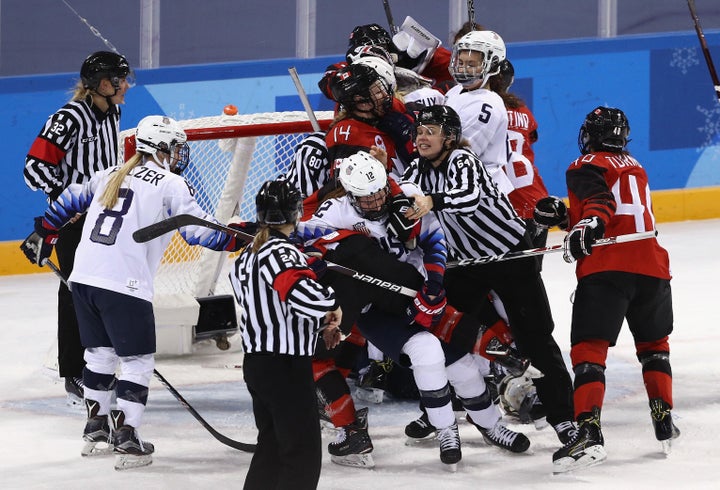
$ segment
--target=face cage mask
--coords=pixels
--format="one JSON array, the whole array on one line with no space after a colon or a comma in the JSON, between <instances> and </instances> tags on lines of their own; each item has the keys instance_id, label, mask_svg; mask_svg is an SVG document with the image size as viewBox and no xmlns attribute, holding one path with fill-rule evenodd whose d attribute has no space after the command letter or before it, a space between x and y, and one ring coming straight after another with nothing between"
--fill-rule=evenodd
<instances>
[{"instance_id":1,"label":"face cage mask","mask_svg":"<svg viewBox=\"0 0 720 490\"><path fill-rule=\"evenodd\" d=\"M176 158L173 157L174 151L171 151L170 157L171 161L171 171L177 175L181 175L185 169L189 166L190 162L190 149L188 143L184 143L178 147L178 145L173 146L173 150L177 150L178 157ZM174 165L172 164L174 159Z\"/></svg>"},{"instance_id":2,"label":"face cage mask","mask_svg":"<svg viewBox=\"0 0 720 490\"><path fill-rule=\"evenodd\" d=\"M379 220L386 216L388 212L388 202L389 189L387 185L385 187L367 196L355 196L350 193L348 195L351 203L358 213L366 219L373 221ZM371 205L372 208L378 207L378 209L372 209L368 210L364 209L358 199L362 199L364 205ZM382 203L378 206L376 205Z\"/></svg>"}]
</instances>

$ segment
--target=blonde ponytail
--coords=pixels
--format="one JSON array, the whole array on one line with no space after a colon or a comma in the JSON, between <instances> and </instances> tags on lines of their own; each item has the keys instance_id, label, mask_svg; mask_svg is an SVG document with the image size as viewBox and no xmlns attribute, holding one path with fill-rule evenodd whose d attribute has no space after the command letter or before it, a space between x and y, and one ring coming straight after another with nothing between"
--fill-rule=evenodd
<instances>
[{"instance_id":1,"label":"blonde ponytail","mask_svg":"<svg viewBox=\"0 0 720 490\"><path fill-rule=\"evenodd\" d=\"M141 153L136 153L121 167L111 174L111 175L106 188L101 196L100 203L105 209L112 209L117 203L119 195L119 191L126 177L132 169L142 163L143 157Z\"/></svg>"}]
</instances>

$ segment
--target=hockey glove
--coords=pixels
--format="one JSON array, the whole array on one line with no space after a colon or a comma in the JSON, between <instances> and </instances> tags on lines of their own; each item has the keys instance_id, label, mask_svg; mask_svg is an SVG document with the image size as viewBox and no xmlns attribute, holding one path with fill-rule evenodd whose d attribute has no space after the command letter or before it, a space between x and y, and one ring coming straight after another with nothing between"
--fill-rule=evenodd
<instances>
[{"instance_id":1,"label":"hockey glove","mask_svg":"<svg viewBox=\"0 0 720 490\"><path fill-rule=\"evenodd\" d=\"M424 286L417 294L412 303L407 307L406 312L408 322L413 322L426 328L430 328L441 320L447 303L444 289L440 290L437 295L430 295L428 291L428 287Z\"/></svg>"},{"instance_id":2,"label":"hockey glove","mask_svg":"<svg viewBox=\"0 0 720 490\"><path fill-rule=\"evenodd\" d=\"M565 237L563 245L563 257L566 262L570 263L583 257L591 255L594 240L602 237L604 233L604 224L596 215L580 220Z\"/></svg>"},{"instance_id":3,"label":"hockey glove","mask_svg":"<svg viewBox=\"0 0 720 490\"><path fill-rule=\"evenodd\" d=\"M550 196L539 199L535 206L533 217L536 223L549 228L555 226L565 229L568 223L567 208L564 202L558 198L553 196Z\"/></svg>"},{"instance_id":4,"label":"hockey glove","mask_svg":"<svg viewBox=\"0 0 720 490\"><path fill-rule=\"evenodd\" d=\"M389 207L388 230L389 234L394 236L404 243L409 242L416 238L419 234L421 225L419 220L412 220L405 217L406 211L413 206L414 200L402 194L391 198Z\"/></svg>"},{"instance_id":5,"label":"hockey glove","mask_svg":"<svg viewBox=\"0 0 720 490\"><path fill-rule=\"evenodd\" d=\"M323 276L327 269L327 263L322 258L325 252L320 248L310 245L306 245L298 248L305 254L308 267L315 273L318 279L319 279Z\"/></svg>"},{"instance_id":6,"label":"hockey glove","mask_svg":"<svg viewBox=\"0 0 720 490\"><path fill-rule=\"evenodd\" d=\"M395 144L395 149L399 158L407 163L413 160L414 145L413 141L414 125L413 116L407 113L394 111L388 111L380 120L377 125L378 129L388 134Z\"/></svg>"},{"instance_id":7,"label":"hockey glove","mask_svg":"<svg viewBox=\"0 0 720 490\"><path fill-rule=\"evenodd\" d=\"M35 231L28 236L22 243L20 247L30 262L42 267L45 260L49 258L51 254L58 237L58 231L42 217L36 217L34 225Z\"/></svg>"}]
</instances>

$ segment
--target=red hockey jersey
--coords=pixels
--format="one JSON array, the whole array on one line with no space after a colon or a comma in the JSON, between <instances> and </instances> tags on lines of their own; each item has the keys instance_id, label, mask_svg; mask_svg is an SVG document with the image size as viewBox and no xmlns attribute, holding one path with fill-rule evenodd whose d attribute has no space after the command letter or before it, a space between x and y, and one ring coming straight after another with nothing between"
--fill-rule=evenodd
<instances>
[{"instance_id":1,"label":"red hockey jersey","mask_svg":"<svg viewBox=\"0 0 720 490\"><path fill-rule=\"evenodd\" d=\"M655 225L647 174L639 162L628 154L597 152L585 155L572 162L566 173L569 201L569 222L570 228L585 217L597 216L605 223L605 237L655 230ZM667 279L671 278L668 253L659 244L656 238L647 239L593 248L592 254L577 261L576 274L579 279L590 274L602 271L622 271Z\"/></svg>"}]
</instances>

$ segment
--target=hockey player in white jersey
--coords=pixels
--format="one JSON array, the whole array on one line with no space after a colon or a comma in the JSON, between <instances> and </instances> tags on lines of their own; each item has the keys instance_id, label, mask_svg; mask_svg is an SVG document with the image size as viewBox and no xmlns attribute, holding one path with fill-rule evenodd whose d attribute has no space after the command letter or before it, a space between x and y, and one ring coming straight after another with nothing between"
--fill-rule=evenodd
<instances>
[{"instance_id":1,"label":"hockey player in white jersey","mask_svg":"<svg viewBox=\"0 0 720 490\"><path fill-rule=\"evenodd\" d=\"M206 219L212 219L195 201L193 188L179 175L189 163L189 151L185 134L176 121L164 116L149 116L140 121L136 133L136 153L122 166L112 167L97 174L85 184L71 184L47 209L44 216L35 219L35 230L20 246L30 261L41 266L50 255L58 230L80 213L87 213L81 241L76 253L75 266L69 278L78 319L86 364L83 374L85 403L88 415L83 437L86 443L80 454L87 456L114 452L116 456L115 469L149 465L152 461L153 445L140 439L138 432L147 400L149 381L153 374L156 345L154 318L152 305L154 276L171 234L143 243L136 243L132 238L133 231L178 214L190 214ZM200 245L216 250L235 250L235 239L225 233L189 225L179 231L190 245ZM117 396L116 410L110 406L113 389ZM115 373L119 363L121 373L116 380ZM111 433L108 417L113 428Z\"/></svg>"},{"instance_id":2,"label":"hockey player in white jersey","mask_svg":"<svg viewBox=\"0 0 720 490\"><path fill-rule=\"evenodd\" d=\"M297 231L301 239L332 235L335 230L352 230L359 231L376 240L381 247L400 261L412 264L424 279L424 284L405 312L406 317L390 314L375 305L359 319L358 325L364 336L397 362L409 359L415 380L426 408L430 423L436 428L441 447L441 460L448 464L460 459L460 443L449 395L443 391L448 381L462 402L471 422L476 426L488 443L515 452L524 452L530 445L525 435L508 430L500 421L501 415L497 406L493 404L472 355L459 351L428 336L427 328L442 319L445 307L442 279L446 251L440 223L431 215L420 221L412 249L388 231L388 206L390 196L387 177L383 164L363 151L343 159L338 170L338 179L348 194L323 202L311 219L299 224ZM415 194L421 192L414 184L401 183L404 193Z\"/></svg>"},{"instance_id":3,"label":"hockey player in white jersey","mask_svg":"<svg viewBox=\"0 0 720 490\"><path fill-rule=\"evenodd\" d=\"M498 94L489 89L489 79L500 71L500 62L506 58L505 44L500 36L492 31L472 31L462 37L454 44L449 69L450 73L459 84L447 91L445 104L453 108L460 115L463 136L469 140L472 149L480 159L500 191L507 195L514 189L503 169L507 164L509 150L507 140L508 117L503 100Z\"/></svg>"}]
</instances>

